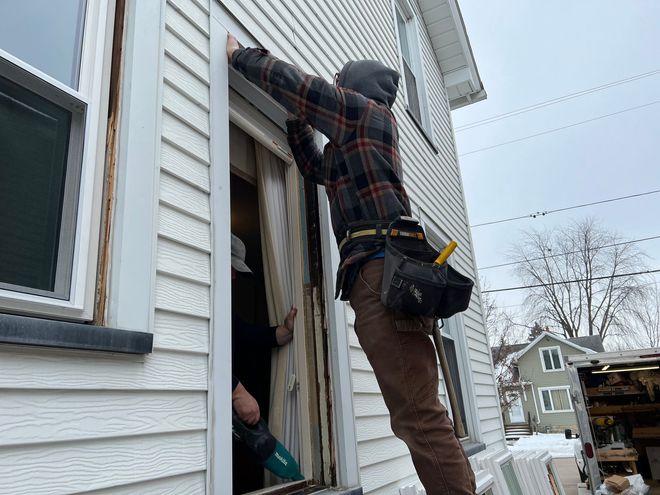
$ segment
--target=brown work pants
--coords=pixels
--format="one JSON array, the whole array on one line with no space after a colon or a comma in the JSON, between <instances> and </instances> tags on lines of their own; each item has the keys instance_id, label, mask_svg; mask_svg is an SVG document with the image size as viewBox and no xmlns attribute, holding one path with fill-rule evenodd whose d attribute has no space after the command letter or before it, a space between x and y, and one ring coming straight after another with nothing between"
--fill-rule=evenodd
<instances>
[{"instance_id":1,"label":"brown work pants","mask_svg":"<svg viewBox=\"0 0 660 495\"><path fill-rule=\"evenodd\" d=\"M475 491L475 478L463 449L457 438L445 407L441 405L438 396L438 369L434 345L429 335L432 324L430 319L406 318L385 307L380 300L384 259L377 259L368 262L363 266L355 282L350 295L350 303L356 314L355 330L360 343L373 369L391 418L391 426L395 435L407 444L418 475L428 495L472 495Z\"/></svg>"}]
</instances>

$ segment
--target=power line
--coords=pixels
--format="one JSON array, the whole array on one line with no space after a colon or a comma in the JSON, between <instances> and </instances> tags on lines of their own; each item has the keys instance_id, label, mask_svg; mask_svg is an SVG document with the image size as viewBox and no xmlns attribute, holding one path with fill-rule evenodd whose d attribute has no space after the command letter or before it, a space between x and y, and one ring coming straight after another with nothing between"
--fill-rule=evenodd
<instances>
[{"instance_id":1,"label":"power line","mask_svg":"<svg viewBox=\"0 0 660 495\"><path fill-rule=\"evenodd\" d=\"M480 271L507 266L515 265L533 261L537 261L549 258L553 258L562 256L566 256L578 253L582 251L574 251L562 253L554 254L543 257L532 258L527 260L521 260L483 267L479 267L478 270ZM622 245L630 244L647 241L649 240L660 239L660 235L638 239L605 245L595 249L602 249L610 247L614 247Z\"/></svg>"},{"instance_id":2,"label":"power line","mask_svg":"<svg viewBox=\"0 0 660 495\"><path fill-rule=\"evenodd\" d=\"M660 100L656 100L651 102L641 105L624 109L619 111L593 118L567 125L545 131L520 138L473 150L458 155L461 157L489 150L503 146L520 142L548 134L599 120L609 117L640 109L660 103Z\"/></svg>"},{"instance_id":3,"label":"power line","mask_svg":"<svg viewBox=\"0 0 660 495\"><path fill-rule=\"evenodd\" d=\"M479 126L488 124L514 116L529 112L541 108L549 106L593 93L599 91L655 75L660 74L660 69L640 74L623 79L569 94L554 98L535 104L519 108L511 111L459 126L455 127L455 132L459 132Z\"/></svg>"},{"instance_id":4,"label":"power line","mask_svg":"<svg viewBox=\"0 0 660 495\"><path fill-rule=\"evenodd\" d=\"M655 270L650 270L620 274L598 277L593 277L585 279L577 279L566 281L546 283L536 284L523 286L511 287L487 290L482 291L482 293L488 293L509 291L552 286L573 283L587 282L591 281L609 279L655 273L660 272L660 269L653 269Z\"/></svg>"},{"instance_id":5,"label":"power line","mask_svg":"<svg viewBox=\"0 0 660 495\"><path fill-rule=\"evenodd\" d=\"M601 204L613 202L659 193L660 189L649 191L646 192L603 200L550 210L540 211L525 215L514 217L472 225L469 227L473 228L490 225L508 222L522 219L542 217L553 213L575 209Z\"/></svg>"}]
</instances>

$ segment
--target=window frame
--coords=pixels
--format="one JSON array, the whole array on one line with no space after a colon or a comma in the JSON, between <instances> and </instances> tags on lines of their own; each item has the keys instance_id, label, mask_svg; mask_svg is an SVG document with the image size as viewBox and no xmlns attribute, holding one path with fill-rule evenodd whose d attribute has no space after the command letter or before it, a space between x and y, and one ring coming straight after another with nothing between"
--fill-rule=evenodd
<instances>
[{"instance_id":1,"label":"window frame","mask_svg":"<svg viewBox=\"0 0 660 495\"><path fill-rule=\"evenodd\" d=\"M394 25L397 47L397 51L401 85L405 100L404 108L429 141L433 144L433 129L429 107L424 64L420 54L421 48L418 18L412 6L408 0L392 0L392 8ZM420 114L420 119L413 112L409 103L410 97L405 75L404 60L401 43L402 35L399 29L398 17L400 15L406 27L405 37L411 52L411 64L410 68L415 78Z\"/></svg>"},{"instance_id":2,"label":"window frame","mask_svg":"<svg viewBox=\"0 0 660 495\"><path fill-rule=\"evenodd\" d=\"M538 387L539 396L541 405L541 409L544 414L550 414L561 413L574 412L574 410L570 394L570 385L563 386ZM554 407L554 403L551 392L555 390L566 390L566 396L568 401L569 409L556 410ZM543 396L543 392L548 392L552 410L546 410L545 403Z\"/></svg>"},{"instance_id":3,"label":"window frame","mask_svg":"<svg viewBox=\"0 0 660 495\"><path fill-rule=\"evenodd\" d=\"M552 346L542 347L538 348L543 371L545 373L560 372L565 370L564 362L560 346ZM545 360L543 355L544 351L550 351L550 359L553 364L553 368L551 369L546 368ZM554 364L551 351L556 349L560 364L560 368L554 368Z\"/></svg>"},{"instance_id":4,"label":"window frame","mask_svg":"<svg viewBox=\"0 0 660 495\"><path fill-rule=\"evenodd\" d=\"M80 69L77 89L72 88L16 57L0 49L0 74L27 89L72 111L71 137L76 133L81 137L77 143L70 139L69 150L77 154L68 157L65 195L76 192L77 198L64 202L62 228L73 228L73 233L60 236L60 248L70 249L68 254L58 253L57 270L67 270L64 274L56 274L59 294L25 288L16 289L6 284L0 287L0 311L75 320L91 320L93 316L96 287L96 272L99 247L104 165L110 66L109 61L114 22L115 0L87 0L84 19L84 29L80 60ZM68 290L63 290L62 279L68 280Z\"/></svg>"},{"instance_id":5,"label":"window frame","mask_svg":"<svg viewBox=\"0 0 660 495\"><path fill-rule=\"evenodd\" d=\"M486 470L479 470L475 472L475 476L476 488L475 493L478 495L487 495L489 490L494 495L497 488L495 485L495 478L491 473ZM496 493L499 495L499 492Z\"/></svg>"},{"instance_id":6,"label":"window frame","mask_svg":"<svg viewBox=\"0 0 660 495\"><path fill-rule=\"evenodd\" d=\"M514 493L510 488L507 482L506 477L502 468L508 464L510 465L518 488L520 489L520 494L524 493L523 488L519 474L515 466L514 454L507 449L502 449L488 454L484 454L478 457L477 461L480 467L491 473L494 479L494 493L505 494Z\"/></svg>"}]
</instances>

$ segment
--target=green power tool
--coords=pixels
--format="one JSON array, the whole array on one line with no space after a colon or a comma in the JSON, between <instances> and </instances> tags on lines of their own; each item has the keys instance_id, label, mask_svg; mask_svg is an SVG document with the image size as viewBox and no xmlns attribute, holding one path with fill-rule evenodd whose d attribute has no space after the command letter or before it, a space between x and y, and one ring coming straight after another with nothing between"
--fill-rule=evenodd
<instances>
[{"instance_id":1,"label":"green power tool","mask_svg":"<svg viewBox=\"0 0 660 495\"><path fill-rule=\"evenodd\" d=\"M295 481L304 480L304 476L300 473L298 464L293 457L283 445L272 435L263 419L260 419L256 425L250 426L244 424L233 410L233 435L247 446L256 456L259 462L267 469L284 480L293 480Z\"/></svg>"}]
</instances>

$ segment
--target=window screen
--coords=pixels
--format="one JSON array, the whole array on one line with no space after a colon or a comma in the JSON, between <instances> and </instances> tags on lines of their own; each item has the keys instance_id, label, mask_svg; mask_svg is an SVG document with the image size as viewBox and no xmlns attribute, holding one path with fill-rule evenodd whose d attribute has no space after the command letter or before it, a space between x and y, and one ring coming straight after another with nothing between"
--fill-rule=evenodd
<instances>
[{"instance_id":1,"label":"window screen","mask_svg":"<svg viewBox=\"0 0 660 495\"><path fill-rule=\"evenodd\" d=\"M70 112L7 79L0 77L0 197L2 205L0 214L0 285L6 284L48 291L55 289L59 242L67 169L68 147L72 116Z\"/></svg>"}]
</instances>

